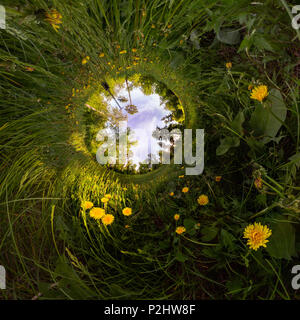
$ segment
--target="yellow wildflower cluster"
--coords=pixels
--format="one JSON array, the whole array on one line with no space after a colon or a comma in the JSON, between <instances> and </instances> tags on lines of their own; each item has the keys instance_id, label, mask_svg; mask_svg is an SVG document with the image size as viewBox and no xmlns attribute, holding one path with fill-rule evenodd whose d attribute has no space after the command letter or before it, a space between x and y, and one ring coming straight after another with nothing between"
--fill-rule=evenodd
<instances>
[{"instance_id":1,"label":"yellow wildflower cluster","mask_svg":"<svg viewBox=\"0 0 300 320\"><path fill-rule=\"evenodd\" d=\"M101 220L104 225L108 225L112 224L114 220L114 216L111 214L106 214L106 213L105 209L99 207L95 207L92 201L83 201L81 207L85 210L89 210L89 213L90 217L96 220ZM111 199L111 195L110 194L106 194L101 200L101 202L106 203Z\"/></svg>"},{"instance_id":2,"label":"yellow wildflower cluster","mask_svg":"<svg viewBox=\"0 0 300 320\"><path fill-rule=\"evenodd\" d=\"M101 203L104 203L104 209L99 207L95 207L92 201L83 201L80 207L84 210L89 210L89 213L90 217L96 220L101 220L104 225L109 225L113 223L115 218L112 214L108 214L106 213L107 203L112 199L112 195L110 194L105 194L101 199ZM122 211L123 215L128 216L132 215L132 209L128 207L125 207Z\"/></svg>"}]
</instances>

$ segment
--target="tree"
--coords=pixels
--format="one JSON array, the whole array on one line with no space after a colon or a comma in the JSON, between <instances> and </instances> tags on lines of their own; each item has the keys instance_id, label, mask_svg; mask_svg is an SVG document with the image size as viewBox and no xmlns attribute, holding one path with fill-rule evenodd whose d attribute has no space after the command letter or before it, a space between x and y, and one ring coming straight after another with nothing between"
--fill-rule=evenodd
<instances>
[{"instance_id":1,"label":"tree","mask_svg":"<svg viewBox=\"0 0 300 320\"><path fill-rule=\"evenodd\" d=\"M132 104L131 105L127 105L125 108L125 109L128 113L132 115L138 112L138 110L136 106Z\"/></svg>"},{"instance_id":2,"label":"tree","mask_svg":"<svg viewBox=\"0 0 300 320\"><path fill-rule=\"evenodd\" d=\"M118 100L123 103L129 102L128 101L128 99L122 96L118 97Z\"/></svg>"},{"instance_id":3,"label":"tree","mask_svg":"<svg viewBox=\"0 0 300 320\"><path fill-rule=\"evenodd\" d=\"M129 87L128 82L127 75L125 80L128 93L130 104L125 107L125 109L128 113L132 115L138 112L138 108L134 105L133 106L132 101L130 91L131 88Z\"/></svg>"}]
</instances>

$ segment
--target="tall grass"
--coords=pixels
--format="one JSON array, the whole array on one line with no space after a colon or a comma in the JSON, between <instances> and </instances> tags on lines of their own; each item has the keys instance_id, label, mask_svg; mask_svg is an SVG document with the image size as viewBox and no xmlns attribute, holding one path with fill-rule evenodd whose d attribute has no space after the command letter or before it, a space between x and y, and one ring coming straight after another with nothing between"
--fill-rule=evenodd
<instances>
[{"instance_id":1,"label":"tall grass","mask_svg":"<svg viewBox=\"0 0 300 320\"><path fill-rule=\"evenodd\" d=\"M248 249L242 236L243 228L256 218L275 227L281 223L291 225L292 230L299 230L298 184L299 148L299 81L292 73L296 58L284 49L285 44L294 41L295 51L299 50L299 43L294 40L295 32L283 26L289 23L285 2L268 1L260 7L247 1L229 2L193 0L177 1L158 0L150 1L53 1L33 0L16 2L4 1L7 11L7 30L1 30L0 65L1 108L0 113L0 262L7 270L7 290L0 293L6 299L263 299L292 299L295 295L289 286L289 268L294 261L261 251L255 252ZM167 85L179 98L185 108L186 127L206 129L205 172L202 176L178 178L182 171L178 166L165 166L147 175L124 177L99 166L85 144L84 105L101 81L134 73L149 74ZM284 139L261 147L244 135L239 146L223 157L216 157L216 147L224 136L236 136L237 130L232 121L241 109L249 119L255 108L249 99L248 87L256 79L282 92L289 113L280 133ZM259 28L265 44L255 42L237 53L240 45L226 45L215 38L221 27L242 29L241 37L248 38ZM115 215L115 222L107 227L91 219L88 212L81 209L81 203L87 199L102 207L100 199L109 192L113 197L105 209ZM264 180L267 192L260 192L254 188L252 171L260 166L268 169ZM54 8L62 14L62 23L57 33L45 19L45 12ZM210 204L200 209L196 199L201 193L209 195ZM185 224L188 232L181 236L174 233L176 226ZM133 207L133 216L127 217L121 214L124 207ZM226 70L225 61L233 61L233 71ZM299 238L296 232L295 251L299 252ZM222 184L215 182L215 175L222 175ZM182 216L178 223L173 219L175 212ZM281 25L279 41L276 32L276 25ZM187 195L181 192L183 186L190 187ZM90 56L89 62L83 65L81 59ZM135 55L139 57L139 64L133 65Z\"/></svg>"}]
</instances>

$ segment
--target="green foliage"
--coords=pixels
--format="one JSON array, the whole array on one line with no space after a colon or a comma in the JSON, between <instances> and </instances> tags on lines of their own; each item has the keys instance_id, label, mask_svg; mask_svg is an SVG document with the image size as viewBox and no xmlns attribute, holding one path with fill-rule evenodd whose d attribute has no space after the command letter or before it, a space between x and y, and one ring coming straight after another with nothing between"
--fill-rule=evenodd
<instances>
[{"instance_id":1,"label":"green foliage","mask_svg":"<svg viewBox=\"0 0 300 320\"><path fill-rule=\"evenodd\" d=\"M295 230L291 223L285 222L281 222L272 225L274 226L272 229L273 234L267 247L268 253L273 257L279 259L285 259L290 260L296 255L295 246Z\"/></svg>"},{"instance_id":2,"label":"green foliage","mask_svg":"<svg viewBox=\"0 0 300 320\"><path fill-rule=\"evenodd\" d=\"M253 2L248 0L206 1L191 0L181 1L55 1L31 0L12 5L6 0L8 30L1 30L0 53L0 96L2 103L0 110L0 260L9 274L8 288L0 293L3 299L262 299L296 299L297 295L290 285L290 266L297 263L299 255L299 156L300 148L299 77L299 32L290 27L290 6L284 1ZM184 128L205 130L205 170L201 176L184 176L186 165L161 166L156 170L138 175L120 174L98 164L93 154L97 146L94 142L95 135L109 116L99 93L109 94L99 85L106 81L111 88L128 79L138 82L140 74L145 95L155 90ZM251 250L243 236L245 227L258 221L273 230L265 249ZM81 203L87 199L115 216L114 222L106 227L81 208ZM261 103L251 99L248 86L267 85L270 95ZM45 19L45 13L54 8L63 15L57 33ZM210 199L208 205L201 205L196 201L202 193ZM133 214L125 217L121 210L126 207L132 208ZM111 194L112 198L105 206L101 201L105 194ZM181 236L175 232L177 226L184 226L186 230ZM82 58L91 57L86 64L82 64ZM175 222L173 214L180 214L180 219ZM232 68L226 68L225 62L232 62ZM183 187L189 187L187 194L182 192ZM118 119L117 111L112 116Z\"/></svg>"},{"instance_id":3,"label":"green foliage","mask_svg":"<svg viewBox=\"0 0 300 320\"><path fill-rule=\"evenodd\" d=\"M236 137L226 137L220 140L220 144L216 150L216 155L220 156L225 154L230 148L234 147L238 147L240 143L240 139Z\"/></svg>"},{"instance_id":4,"label":"green foliage","mask_svg":"<svg viewBox=\"0 0 300 320\"><path fill-rule=\"evenodd\" d=\"M263 143L266 143L275 138L286 118L287 110L281 94L278 89L272 89L269 94L269 97L265 104L258 104L255 109L252 115L249 123L254 132L254 136L263 136Z\"/></svg>"}]
</instances>

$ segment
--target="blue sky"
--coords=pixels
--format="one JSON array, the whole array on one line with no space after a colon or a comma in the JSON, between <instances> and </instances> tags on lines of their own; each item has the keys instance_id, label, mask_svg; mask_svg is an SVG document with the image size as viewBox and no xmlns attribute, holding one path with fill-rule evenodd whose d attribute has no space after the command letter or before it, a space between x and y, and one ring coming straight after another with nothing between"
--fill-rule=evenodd
<instances>
[{"instance_id":1,"label":"blue sky","mask_svg":"<svg viewBox=\"0 0 300 320\"><path fill-rule=\"evenodd\" d=\"M133 154L131 158L132 162L138 165L138 163L144 161L147 157L149 150L148 146L149 138L154 142L156 140L152 137L152 133L156 128L157 126L164 127L164 122L160 120L171 112L165 109L165 104L161 105L159 95L153 94L148 96L144 95L141 89L135 87L130 91L133 104L137 106L139 112L133 115L128 114L128 122L127 126L131 128L132 131L137 133L132 137L138 141L137 145L130 147ZM125 88L120 90L118 96L124 96L129 100L127 88ZM150 152L156 154L160 149L157 143L155 143L155 148ZM110 99L108 104L115 108L117 106L113 99ZM129 104L129 101L125 103L120 103L121 107L124 107ZM124 109L122 113L127 113Z\"/></svg>"}]
</instances>

